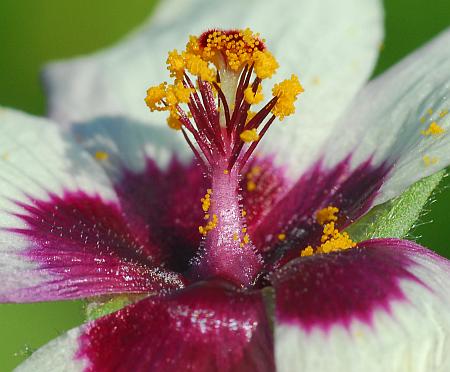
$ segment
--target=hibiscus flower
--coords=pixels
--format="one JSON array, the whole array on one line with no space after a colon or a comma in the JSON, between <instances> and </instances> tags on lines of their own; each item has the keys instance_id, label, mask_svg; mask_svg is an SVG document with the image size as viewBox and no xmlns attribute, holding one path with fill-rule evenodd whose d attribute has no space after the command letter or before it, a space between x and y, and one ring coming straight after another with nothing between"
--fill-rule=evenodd
<instances>
[{"instance_id":1,"label":"hibiscus flower","mask_svg":"<svg viewBox=\"0 0 450 372\"><path fill-rule=\"evenodd\" d=\"M51 65L45 75L50 94L50 114L59 124L4 108L0 114L2 150L1 175L0 262L2 282L0 298L3 302L28 302L121 295L129 305L72 330L35 352L18 371L89 371L340 371L382 370L397 371L444 371L449 368L448 339L450 324L449 261L412 242L393 238L360 241L343 231L375 207L402 193L411 184L446 167L450 162L447 133L450 84L449 44L450 32L445 33L358 92L370 72L381 40L381 9L377 1L346 1L252 2L253 12L242 12L240 2L197 1L196 7L181 1L166 1L149 24L122 44L93 56ZM194 33L185 49L171 50L164 70L162 52L181 45L180 35ZM146 109L141 96L147 87L147 107L166 116L168 127ZM236 28L199 33L211 26ZM266 41L245 27L263 31ZM175 80L170 84L158 84L169 76ZM283 21L277 23L278 10L283 9ZM274 85L266 82L284 75ZM270 97L265 105L257 107L264 98Z\"/></svg>"}]
</instances>

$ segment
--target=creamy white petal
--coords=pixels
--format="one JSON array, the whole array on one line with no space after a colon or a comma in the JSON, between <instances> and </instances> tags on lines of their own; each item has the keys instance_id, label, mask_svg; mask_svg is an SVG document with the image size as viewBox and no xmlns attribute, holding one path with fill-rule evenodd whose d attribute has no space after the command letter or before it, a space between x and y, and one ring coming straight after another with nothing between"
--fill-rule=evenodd
<instances>
[{"instance_id":1,"label":"creamy white petal","mask_svg":"<svg viewBox=\"0 0 450 372\"><path fill-rule=\"evenodd\" d=\"M50 372L79 372L84 371L88 364L87 359L77 358L76 355L79 347L78 342L83 327L79 327L71 330L59 337L53 340L44 347L37 350L23 363L13 370L16 372Z\"/></svg>"},{"instance_id":2,"label":"creamy white petal","mask_svg":"<svg viewBox=\"0 0 450 372\"><path fill-rule=\"evenodd\" d=\"M98 163L103 166L110 178L117 181L122 177L124 170L139 172L143 171L150 159L162 169L166 169L174 157L183 162L190 162L192 158L192 152L184 141L181 133L175 132L166 126L150 126L143 122L136 119L132 119L119 116L100 117L82 124L72 127L74 135L82 146L95 158L100 154L106 154L107 157Z\"/></svg>"},{"instance_id":3,"label":"creamy white petal","mask_svg":"<svg viewBox=\"0 0 450 372\"><path fill-rule=\"evenodd\" d=\"M315 372L336 371L443 372L450 370L450 357L447 352L450 346L450 292L448 284L450 273L449 261L411 242L387 239L360 243L361 247L334 256L320 257L317 266L311 260L317 260L316 256L308 258L310 271L307 262L300 266L289 283L283 278L278 283L275 333L275 349L278 372L296 371ZM312 298L306 303L299 303L299 298ZM289 293L289 297L278 298Z\"/></svg>"},{"instance_id":4,"label":"creamy white petal","mask_svg":"<svg viewBox=\"0 0 450 372\"><path fill-rule=\"evenodd\" d=\"M372 82L359 94L349 109L342 117L334 132L333 137L324 150L329 165L334 164L353 152L353 163L356 165L373 155L373 163L379 163L386 161L393 164L392 172L377 198L375 204L385 201L399 194L410 185L420 179L448 166L450 162L450 115L446 114L450 109L450 30L449 29ZM446 132L440 135L424 135L422 132L427 130L434 121Z\"/></svg>"},{"instance_id":5,"label":"creamy white petal","mask_svg":"<svg viewBox=\"0 0 450 372\"><path fill-rule=\"evenodd\" d=\"M164 63L169 49L184 47L188 34L196 34L210 27L249 27L260 32L267 41L268 46L278 58L281 66L276 82L297 72L306 90L298 105L298 114L273 128L264 142L265 151L276 152L280 161L291 161L298 172L306 168L314 159L333 122L343 111L370 74L377 55L382 36L382 11L380 2L376 0L343 0L338 2L331 0L272 1L268 0L232 1L207 0L168 0L163 2L155 14L144 27L114 47L86 57L49 65L44 75L49 94L50 115L58 121L68 123L88 121L97 116L112 115L124 115L145 122L165 123L164 115L150 114L142 101L149 86L168 79Z\"/></svg>"},{"instance_id":6,"label":"creamy white petal","mask_svg":"<svg viewBox=\"0 0 450 372\"><path fill-rule=\"evenodd\" d=\"M54 195L61 196L65 193L82 191L87 195L97 196L106 201L116 201L117 197L106 175L90 156L67 135L63 133L57 124L6 108L0 108L0 260L2 286L0 290L0 298L4 301L24 299L31 300L33 293L26 293L21 291L39 285L49 279L45 271L37 270L38 263L25 256L25 250L30 247L32 237L16 231L30 228L24 217L25 211L23 204L33 208L36 201L47 202ZM41 224L47 223L42 219Z\"/></svg>"}]
</instances>

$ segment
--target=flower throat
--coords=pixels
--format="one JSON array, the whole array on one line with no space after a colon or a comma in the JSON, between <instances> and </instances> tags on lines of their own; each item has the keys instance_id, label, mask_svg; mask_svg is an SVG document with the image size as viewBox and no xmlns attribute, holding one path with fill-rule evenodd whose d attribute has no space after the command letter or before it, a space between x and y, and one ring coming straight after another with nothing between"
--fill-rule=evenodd
<instances>
[{"instance_id":1,"label":"flower throat","mask_svg":"<svg viewBox=\"0 0 450 372\"><path fill-rule=\"evenodd\" d=\"M241 174L258 144L276 119L282 120L295 112L294 102L303 89L296 75L273 86L271 99L263 105L262 81L272 77L279 66L275 58L267 49L263 40L249 29L241 30L210 30L197 37L191 35L184 51L170 51L166 62L173 84L164 83L148 89L145 101L151 111L168 111L168 127L181 132L211 182L211 188L205 191L205 195L201 200L205 224L199 227L199 233L205 238L198 254L192 262L192 275L199 279L218 276L244 286L252 286L262 268L262 260L252 243L247 231L245 212L240 204L239 185ZM251 109L259 106L258 110Z\"/></svg>"}]
</instances>

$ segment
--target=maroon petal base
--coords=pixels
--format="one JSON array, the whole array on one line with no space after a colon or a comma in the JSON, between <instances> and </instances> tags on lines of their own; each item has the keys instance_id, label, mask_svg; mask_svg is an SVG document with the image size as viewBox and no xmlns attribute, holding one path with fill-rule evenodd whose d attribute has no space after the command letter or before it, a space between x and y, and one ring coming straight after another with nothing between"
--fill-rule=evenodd
<instances>
[{"instance_id":1,"label":"maroon petal base","mask_svg":"<svg viewBox=\"0 0 450 372\"><path fill-rule=\"evenodd\" d=\"M88 360L88 371L94 372L124 371L145 371L160 372L181 371L212 372L216 371L227 372L255 372L274 371L273 348L272 336L266 316L261 292L238 292L227 284L214 282L202 282L173 294L166 296L151 297L98 320L88 327L80 338L80 349L77 357Z\"/></svg>"},{"instance_id":2,"label":"maroon petal base","mask_svg":"<svg viewBox=\"0 0 450 372\"><path fill-rule=\"evenodd\" d=\"M390 306L392 301L407 301L399 282L405 280L413 281L422 286L420 279L415 276L411 270L415 265L412 257L416 251L420 251L422 256L425 249L409 241L393 239L380 239L360 243L358 247L342 252L310 256L296 259L279 270L272 276L271 280L276 291L276 317L278 322L286 324L296 324L308 331L316 327L326 330L336 324L348 327L353 320L357 319L365 323L371 324L373 312L380 309L390 313Z\"/></svg>"}]
</instances>

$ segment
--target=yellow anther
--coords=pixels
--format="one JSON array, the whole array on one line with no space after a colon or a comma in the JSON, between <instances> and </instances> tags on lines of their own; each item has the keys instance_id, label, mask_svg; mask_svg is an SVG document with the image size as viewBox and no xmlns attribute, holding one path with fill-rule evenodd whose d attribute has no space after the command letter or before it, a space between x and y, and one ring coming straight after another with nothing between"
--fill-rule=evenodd
<instances>
[{"instance_id":1,"label":"yellow anther","mask_svg":"<svg viewBox=\"0 0 450 372\"><path fill-rule=\"evenodd\" d=\"M182 124L178 118L178 117L171 114L167 119L167 123L170 128L177 130L181 130Z\"/></svg>"},{"instance_id":2,"label":"yellow anther","mask_svg":"<svg viewBox=\"0 0 450 372\"><path fill-rule=\"evenodd\" d=\"M281 234L277 234L279 235L277 236L280 241L284 241L286 238L286 234L282 233L279 233Z\"/></svg>"},{"instance_id":3,"label":"yellow anther","mask_svg":"<svg viewBox=\"0 0 450 372\"><path fill-rule=\"evenodd\" d=\"M96 151L95 156L96 159L100 161L104 161L108 159L109 158L109 154L107 152L103 151Z\"/></svg>"},{"instance_id":4,"label":"yellow anther","mask_svg":"<svg viewBox=\"0 0 450 372\"><path fill-rule=\"evenodd\" d=\"M439 159L436 157L431 157L428 155L424 155L423 158L422 158L425 165L426 166L434 165L434 164L438 163Z\"/></svg>"},{"instance_id":5,"label":"yellow anther","mask_svg":"<svg viewBox=\"0 0 450 372\"><path fill-rule=\"evenodd\" d=\"M179 54L177 50L172 50L174 51L169 52L168 57L166 62L167 64L167 68L170 72L170 76L175 78L180 79L183 77L185 66L185 62L183 56Z\"/></svg>"},{"instance_id":6,"label":"yellow anther","mask_svg":"<svg viewBox=\"0 0 450 372\"><path fill-rule=\"evenodd\" d=\"M275 73L279 65L274 57L269 51L265 50L266 51L256 51L253 56L254 64L254 70L258 78L262 79L269 78Z\"/></svg>"},{"instance_id":7,"label":"yellow anther","mask_svg":"<svg viewBox=\"0 0 450 372\"><path fill-rule=\"evenodd\" d=\"M320 210L316 213L316 219L319 224L322 225L327 222L335 221L337 220L337 216L336 215L339 211L339 209L335 207L331 206L326 207Z\"/></svg>"},{"instance_id":8,"label":"yellow anther","mask_svg":"<svg viewBox=\"0 0 450 372\"><path fill-rule=\"evenodd\" d=\"M292 75L290 79L282 81L281 83L275 85L272 91L274 97L278 97L278 99L273 109L272 108L272 113L276 116L281 120L285 117L290 115L295 112L295 108L294 104L296 100L298 95L304 91L296 75Z\"/></svg>"},{"instance_id":9,"label":"yellow anther","mask_svg":"<svg viewBox=\"0 0 450 372\"><path fill-rule=\"evenodd\" d=\"M256 130L257 129L253 129L249 130L244 130L240 135L241 140L247 143L254 142L259 140L259 135Z\"/></svg>"},{"instance_id":10,"label":"yellow anther","mask_svg":"<svg viewBox=\"0 0 450 372\"><path fill-rule=\"evenodd\" d=\"M169 85L167 88L167 103L170 105L175 105L181 103L189 103L190 99L190 95L192 91L190 88L184 86L182 82L178 81L173 85ZM171 98L168 98L170 94Z\"/></svg>"},{"instance_id":11,"label":"yellow anther","mask_svg":"<svg viewBox=\"0 0 450 372\"><path fill-rule=\"evenodd\" d=\"M215 79L216 73L213 69L209 68L208 62L204 60L198 55L189 53L185 53L184 58L185 56L185 65L187 70L193 75L200 77L204 81L213 82Z\"/></svg>"},{"instance_id":12,"label":"yellow anther","mask_svg":"<svg viewBox=\"0 0 450 372\"><path fill-rule=\"evenodd\" d=\"M262 91L262 86L260 83L255 94L251 86L245 89L244 94L245 101L250 104L256 104L262 101L264 98Z\"/></svg>"},{"instance_id":13,"label":"yellow anther","mask_svg":"<svg viewBox=\"0 0 450 372\"><path fill-rule=\"evenodd\" d=\"M168 109L166 105L164 105L163 101L166 96L167 83L161 83L161 84L157 86L151 87L147 90L147 95L145 99L145 101L147 105L150 109L152 111L164 111Z\"/></svg>"},{"instance_id":14,"label":"yellow anther","mask_svg":"<svg viewBox=\"0 0 450 372\"><path fill-rule=\"evenodd\" d=\"M311 246L307 246L306 248L301 251L301 257L308 256L312 256L314 253L314 251L312 247Z\"/></svg>"},{"instance_id":15,"label":"yellow anther","mask_svg":"<svg viewBox=\"0 0 450 372\"><path fill-rule=\"evenodd\" d=\"M250 120L257 114L256 112L248 110L250 111L247 112L246 125L247 125Z\"/></svg>"},{"instance_id":16,"label":"yellow anther","mask_svg":"<svg viewBox=\"0 0 450 372\"><path fill-rule=\"evenodd\" d=\"M250 191L250 192L255 190L256 188L256 183L254 181L250 180L248 181L247 182L247 190Z\"/></svg>"},{"instance_id":17,"label":"yellow anther","mask_svg":"<svg viewBox=\"0 0 450 372\"><path fill-rule=\"evenodd\" d=\"M422 130L421 133L422 135L427 136L438 136L442 135L445 131L445 129L443 128L438 124L434 121L433 121L426 130Z\"/></svg>"}]
</instances>

